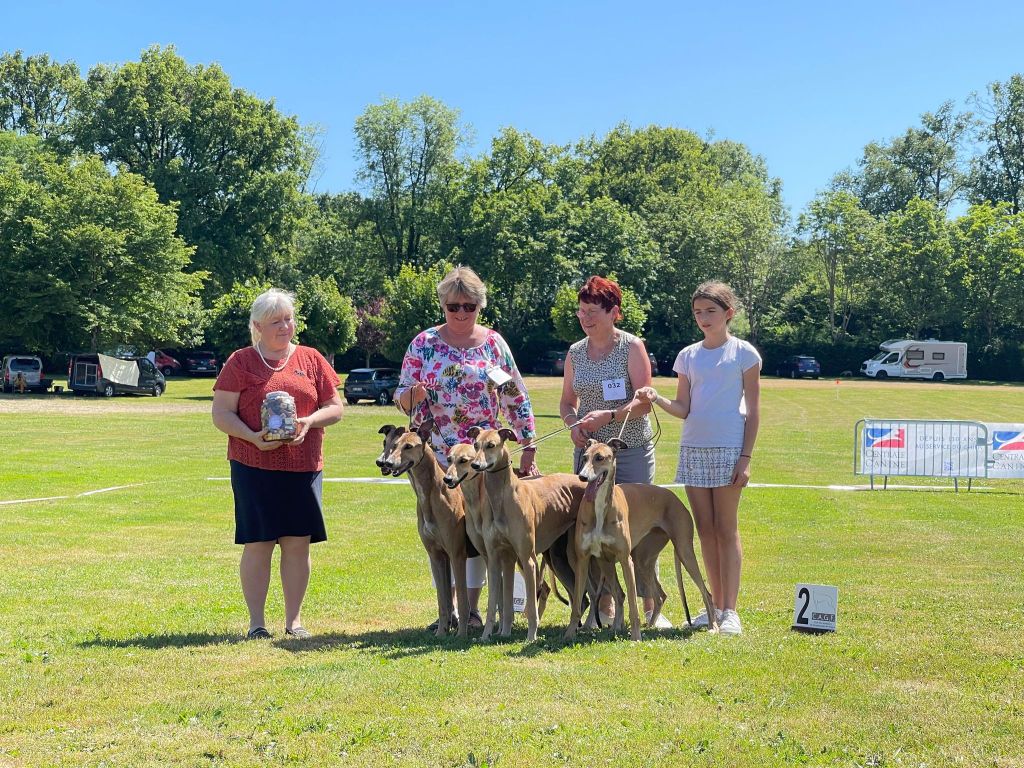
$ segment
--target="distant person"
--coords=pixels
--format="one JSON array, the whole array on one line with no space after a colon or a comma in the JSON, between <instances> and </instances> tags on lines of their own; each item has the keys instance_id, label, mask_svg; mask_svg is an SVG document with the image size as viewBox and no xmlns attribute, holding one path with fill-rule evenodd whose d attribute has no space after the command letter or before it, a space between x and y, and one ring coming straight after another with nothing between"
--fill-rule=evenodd
<instances>
[{"instance_id":1,"label":"distant person","mask_svg":"<svg viewBox=\"0 0 1024 768\"><path fill-rule=\"evenodd\" d=\"M341 420L344 408L337 391L339 378L318 350L292 343L296 328L292 294L272 288L256 298L251 307L249 327L253 344L231 354L216 380L212 414L215 427L229 435L228 452L235 509L235 543L243 545L240 569L242 589L249 613L248 639L269 638L264 611L270 580L272 555L276 546L281 548L280 566L285 606L285 635L303 639L312 636L301 623L301 608L311 572L310 544L327 540L322 507L323 429ZM268 392L285 391L294 398L299 430L290 442L265 441L260 408Z\"/></svg>"},{"instance_id":2,"label":"distant person","mask_svg":"<svg viewBox=\"0 0 1024 768\"><path fill-rule=\"evenodd\" d=\"M680 351L672 368L678 375L676 398L672 401L660 395L650 386L637 391L637 402L655 403L667 412L684 420L676 482L684 483L701 543L701 550L722 634L737 635L743 631L737 608L743 550L738 529L738 506L742 490L749 482L751 460L760 422L759 393L760 355L752 345L729 334L729 324L739 304L733 291L724 283L712 281L701 284L692 295L691 308L696 321L705 339ZM699 626L708 626L707 613L702 611L693 622Z\"/></svg>"}]
</instances>

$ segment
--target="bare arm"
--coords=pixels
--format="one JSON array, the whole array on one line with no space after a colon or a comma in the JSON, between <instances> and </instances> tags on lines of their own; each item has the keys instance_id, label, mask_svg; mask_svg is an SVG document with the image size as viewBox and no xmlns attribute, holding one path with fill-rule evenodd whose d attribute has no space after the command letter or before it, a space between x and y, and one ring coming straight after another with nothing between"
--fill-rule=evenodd
<instances>
[{"instance_id":1,"label":"bare arm","mask_svg":"<svg viewBox=\"0 0 1024 768\"><path fill-rule=\"evenodd\" d=\"M267 441L263 439L264 432L258 432L251 429L240 419L237 412L240 393L217 389L214 393L212 409L212 419L214 424L218 429L226 434L246 441L256 446L261 450L273 450L283 444L279 441Z\"/></svg>"},{"instance_id":2,"label":"bare arm","mask_svg":"<svg viewBox=\"0 0 1024 768\"><path fill-rule=\"evenodd\" d=\"M559 415L566 427L578 422L578 399L573 388L574 372L571 358L567 353L564 364L562 393L559 406ZM583 435L581 428L577 426L571 430L570 437L574 445L581 448L586 445L587 437Z\"/></svg>"},{"instance_id":3,"label":"bare arm","mask_svg":"<svg viewBox=\"0 0 1024 768\"><path fill-rule=\"evenodd\" d=\"M634 398L617 409L610 409L594 411L587 415L581 427L586 432L595 432L599 429L614 422L626 420L628 414L631 419L650 413L650 403L646 400L638 400L635 396L635 392L641 389L650 388L652 380L651 375L651 365L644 343L639 339L630 345L627 365L631 384L634 388Z\"/></svg>"},{"instance_id":4,"label":"bare arm","mask_svg":"<svg viewBox=\"0 0 1024 768\"><path fill-rule=\"evenodd\" d=\"M690 384L688 378L683 374L678 374L676 398L671 400L661 395L652 387L647 387L637 391L636 395L637 399L644 399L659 406L668 413L681 419L685 419L689 415L690 403Z\"/></svg>"},{"instance_id":5,"label":"bare arm","mask_svg":"<svg viewBox=\"0 0 1024 768\"><path fill-rule=\"evenodd\" d=\"M745 422L743 446L732 479L732 484L744 486L749 482L751 457L759 428L760 419L759 396L759 378L760 370L758 365L754 365L743 373L743 389L747 413Z\"/></svg>"}]
</instances>

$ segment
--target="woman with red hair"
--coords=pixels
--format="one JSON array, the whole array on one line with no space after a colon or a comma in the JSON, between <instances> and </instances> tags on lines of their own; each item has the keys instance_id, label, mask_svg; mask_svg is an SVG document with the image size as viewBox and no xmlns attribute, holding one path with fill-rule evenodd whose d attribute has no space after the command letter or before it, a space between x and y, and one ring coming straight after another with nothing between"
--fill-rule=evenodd
<instances>
[{"instance_id":1,"label":"woman with red hair","mask_svg":"<svg viewBox=\"0 0 1024 768\"><path fill-rule=\"evenodd\" d=\"M643 340L616 327L615 323L623 317L621 289L614 281L592 275L578 292L579 307L577 313L585 337L571 346L565 362L560 415L566 426L578 423L570 432L574 448L574 472L580 472L585 444L592 437L604 442L620 437L628 447L617 452L616 483L654 483L655 457L652 428L648 416L650 408L632 403L636 390L651 385L651 364ZM602 623L610 620L613 609L610 595L604 594L599 605ZM653 599L645 598L645 611L653 610ZM662 616L657 626L671 626Z\"/></svg>"}]
</instances>

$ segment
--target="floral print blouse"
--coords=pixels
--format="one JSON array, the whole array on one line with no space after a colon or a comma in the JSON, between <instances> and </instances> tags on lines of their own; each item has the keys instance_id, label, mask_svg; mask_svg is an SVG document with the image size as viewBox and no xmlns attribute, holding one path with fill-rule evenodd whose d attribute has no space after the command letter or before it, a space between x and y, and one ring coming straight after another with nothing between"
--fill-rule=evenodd
<instances>
[{"instance_id":1,"label":"floral print blouse","mask_svg":"<svg viewBox=\"0 0 1024 768\"><path fill-rule=\"evenodd\" d=\"M437 428L432 435L432 444L443 464L448 448L460 442L471 442L466 432L472 427L499 428L499 413L520 439L535 437L535 421L529 396L508 345L498 332L488 329L484 342L477 347L462 349L448 345L435 327L423 331L412 340L403 360L396 398L420 381L427 386L427 398L417 406L416 422L432 417ZM513 378L499 390L488 377L488 372L495 366Z\"/></svg>"}]
</instances>

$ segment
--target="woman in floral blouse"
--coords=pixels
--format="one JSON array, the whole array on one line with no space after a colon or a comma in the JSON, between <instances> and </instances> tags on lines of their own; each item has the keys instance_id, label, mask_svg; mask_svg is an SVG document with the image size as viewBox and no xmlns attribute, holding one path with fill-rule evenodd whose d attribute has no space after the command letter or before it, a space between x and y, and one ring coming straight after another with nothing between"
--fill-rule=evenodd
<instances>
[{"instance_id":1,"label":"woman in floral blouse","mask_svg":"<svg viewBox=\"0 0 1024 768\"><path fill-rule=\"evenodd\" d=\"M500 334L477 323L479 313L486 305L486 286L472 269L460 266L452 270L436 287L446 322L421 332L413 339L403 360L399 386L395 395L396 404L405 414L415 408L420 419L433 418L436 429L430 439L438 459L444 466L449 447L461 442L471 442L466 432L472 427L499 428L499 417L504 419L524 445L535 437L535 423L530 399L509 347ZM487 571L482 556L467 560L467 581L472 608L470 626L482 626L477 606ZM521 453L520 470L527 474L536 474L535 449L527 448ZM507 377L512 378L501 386L494 383Z\"/></svg>"}]
</instances>

